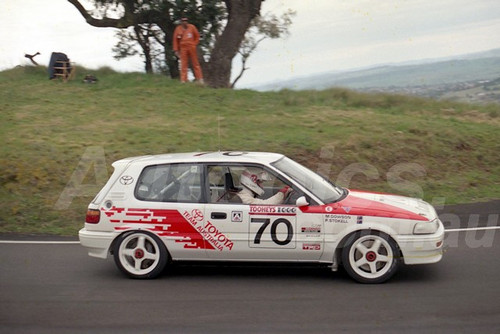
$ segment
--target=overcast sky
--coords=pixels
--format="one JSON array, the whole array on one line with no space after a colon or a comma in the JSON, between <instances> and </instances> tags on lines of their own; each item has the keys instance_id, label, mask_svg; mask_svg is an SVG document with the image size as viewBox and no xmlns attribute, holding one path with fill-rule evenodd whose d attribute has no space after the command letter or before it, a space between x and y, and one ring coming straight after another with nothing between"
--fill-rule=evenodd
<instances>
[{"instance_id":1,"label":"overcast sky","mask_svg":"<svg viewBox=\"0 0 500 334\"><path fill-rule=\"evenodd\" d=\"M249 86L316 73L351 69L379 64L409 61L428 58L439 58L500 48L500 1L495 0L296 0L265 0L261 12L281 13L290 8L297 11L289 38L264 41L248 62L250 69L240 81L240 87ZM30 63L23 54L39 52L43 54L34 59L47 66L51 51L65 52L75 62L89 68L96 68L106 65L121 71L143 71L143 64L140 58L117 61L113 59L111 49L115 42L113 28L95 28L87 24L75 8L65 0L0 0L0 70Z\"/></svg>"}]
</instances>

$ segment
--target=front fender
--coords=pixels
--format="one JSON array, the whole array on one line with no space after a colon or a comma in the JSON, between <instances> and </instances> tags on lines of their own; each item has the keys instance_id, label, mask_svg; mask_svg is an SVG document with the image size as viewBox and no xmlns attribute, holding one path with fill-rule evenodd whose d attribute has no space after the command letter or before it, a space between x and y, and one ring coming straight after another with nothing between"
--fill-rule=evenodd
<instances>
[{"instance_id":1,"label":"front fender","mask_svg":"<svg viewBox=\"0 0 500 334\"><path fill-rule=\"evenodd\" d=\"M320 262L334 263L333 264L332 270L336 270L335 266L339 263L341 251L348 237L357 232L381 232L386 234L392 238L397 244L397 231L387 225L378 223L370 223L368 224L357 224L349 225L339 233L334 234L325 233L325 249L329 250L328 252L324 252Z\"/></svg>"}]
</instances>

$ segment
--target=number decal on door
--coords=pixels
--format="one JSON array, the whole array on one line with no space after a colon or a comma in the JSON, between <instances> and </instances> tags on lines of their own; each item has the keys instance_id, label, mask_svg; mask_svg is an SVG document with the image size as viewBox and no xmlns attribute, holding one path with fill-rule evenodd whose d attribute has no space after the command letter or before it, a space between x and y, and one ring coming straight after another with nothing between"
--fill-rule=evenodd
<instances>
[{"instance_id":1,"label":"number decal on door","mask_svg":"<svg viewBox=\"0 0 500 334\"><path fill-rule=\"evenodd\" d=\"M278 218L271 222L271 218L251 218L250 222L251 224L250 229L252 234L253 227L252 229L252 224L262 224L255 233L253 241L253 246L251 243L250 247L268 247L274 244L280 246L290 246L285 248L294 248L294 245L289 245L293 239L293 235L294 231L292 223L288 220L284 218ZM270 228L269 235L266 231L270 224Z\"/></svg>"}]
</instances>

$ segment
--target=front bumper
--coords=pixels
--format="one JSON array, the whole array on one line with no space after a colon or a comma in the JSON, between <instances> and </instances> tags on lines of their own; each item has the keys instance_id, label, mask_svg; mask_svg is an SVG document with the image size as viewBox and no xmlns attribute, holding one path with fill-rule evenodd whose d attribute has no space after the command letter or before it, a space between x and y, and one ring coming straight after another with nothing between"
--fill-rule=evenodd
<instances>
[{"instance_id":1,"label":"front bumper","mask_svg":"<svg viewBox=\"0 0 500 334\"><path fill-rule=\"evenodd\" d=\"M109 252L111 245L118 233L112 232L89 231L85 228L82 228L79 232L79 239L82 246L87 248L89 256L106 259Z\"/></svg>"},{"instance_id":2,"label":"front bumper","mask_svg":"<svg viewBox=\"0 0 500 334\"><path fill-rule=\"evenodd\" d=\"M434 234L426 235L399 235L396 239L404 258L404 263L408 265L419 264L427 264L439 262L441 259L443 254L444 228L443 224L439 221L439 228Z\"/></svg>"}]
</instances>

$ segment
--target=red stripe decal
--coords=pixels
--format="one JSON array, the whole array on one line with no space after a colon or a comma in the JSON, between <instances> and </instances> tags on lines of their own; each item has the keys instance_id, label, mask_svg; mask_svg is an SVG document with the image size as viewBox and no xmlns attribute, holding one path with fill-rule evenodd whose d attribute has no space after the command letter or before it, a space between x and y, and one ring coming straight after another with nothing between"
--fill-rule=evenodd
<instances>
[{"instance_id":1,"label":"red stripe decal","mask_svg":"<svg viewBox=\"0 0 500 334\"><path fill-rule=\"evenodd\" d=\"M135 225L138 224L153 225L148 230L155 232L159 236L165 236L172 237L176 242L184 244L184 248L203 249L215 249L209 242L205 242L204 238L201 233L176 210L144 209L130 209L114 207L108 210L100 209L109 217L115 218L108 220L112 223L117 224ZM116 226L114 230L123 230L130 229L130 226Z\"/></svg>"}]
</instances>

